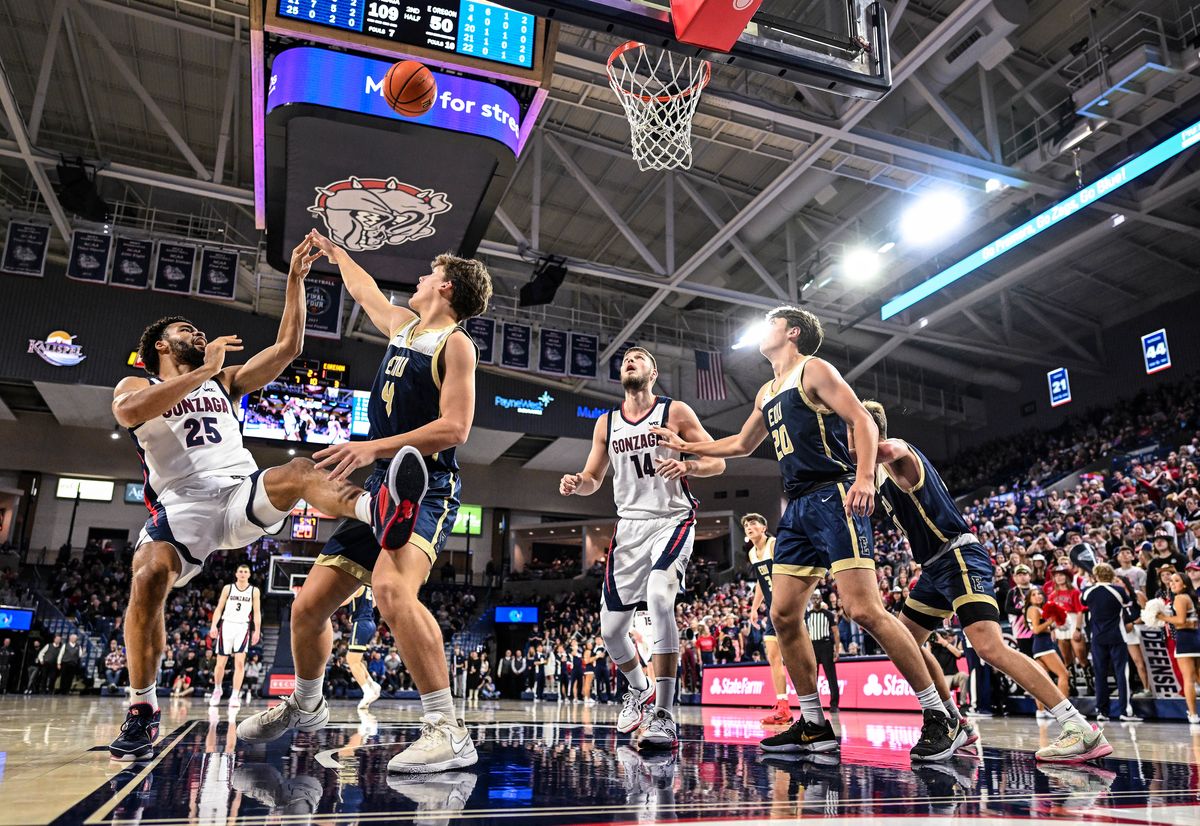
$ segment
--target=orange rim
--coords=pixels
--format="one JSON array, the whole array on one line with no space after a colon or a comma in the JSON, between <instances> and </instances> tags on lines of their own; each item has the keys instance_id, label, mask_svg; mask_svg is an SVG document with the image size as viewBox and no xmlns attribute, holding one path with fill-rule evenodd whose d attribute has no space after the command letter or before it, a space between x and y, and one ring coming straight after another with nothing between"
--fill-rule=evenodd
<instances>
[{"instance_id":1,"label":"orange rim","mask_svg":"<svg viewBox=\"0 0 1200 826\"><path fill-rule=\"evenodd\" d=\"M688 97L700 91L707 86L711 78L711 63L706 60L702 61L703 71L701 78L679 93L659 95L655 96L636 93L623 88L615 76L613 70L614 62L628 52L637 49L645 49L645 44L632 40L624 43L614 49L607 62L607 69L610 80L621 94L637 99L645 103L653 102L666 103L678 98ZM695 58L684 58L690 60Z\"/></svg>"}]
</instances>

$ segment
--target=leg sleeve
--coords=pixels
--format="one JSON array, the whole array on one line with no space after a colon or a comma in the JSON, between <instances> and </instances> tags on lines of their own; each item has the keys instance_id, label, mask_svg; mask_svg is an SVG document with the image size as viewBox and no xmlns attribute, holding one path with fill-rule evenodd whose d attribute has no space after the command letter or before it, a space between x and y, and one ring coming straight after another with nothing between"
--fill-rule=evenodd
<instances>
[{"instance_id":1,"label":"leg sleeve","mask_svg":"<svg viewBox=\"0 0 1200 826\"><path fill-rule=\"evenodd\" d=\"M602 600L600 613L601 627L601 635L607 649L617 663L627 663L638 658L633 642L629 636L634 614L633 610L621 611L612 611L607 606L607 602Z\"/></svg>"},{"instance_id":2,"label":"leg sleeve","mask_svg":"<svg viewBox=\"0 0 1200 826\"><path fill-rule=\"evenodd\" d=\"M665 570L656 569L651 571L647 587L647 601L652 620L654 637L652 654L664 654L679 653L679 631L675 616L674 606L680 583L676 569L672 567Z\"/></svg>"}]
</instances>

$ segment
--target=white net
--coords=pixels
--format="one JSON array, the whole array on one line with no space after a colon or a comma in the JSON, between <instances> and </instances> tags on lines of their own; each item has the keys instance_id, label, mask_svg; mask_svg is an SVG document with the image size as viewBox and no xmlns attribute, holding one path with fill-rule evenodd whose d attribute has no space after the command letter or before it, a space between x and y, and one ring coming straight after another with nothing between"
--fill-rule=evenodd
<instances>
[{"instance_id":1,"label":"white net","mask_svg":"<svg viewBox=\"0 0 1200 826\"><path fill-rule=\"evenodd\" d=\"M705 60L681 56L630 40L616 49L609 58L608 71L610 83L628 118L631 128L632 153L641 171L687 168L692 166L692 122L698 106L700 94L711 78L711 64Z\"/></svg>"}]
</instances>

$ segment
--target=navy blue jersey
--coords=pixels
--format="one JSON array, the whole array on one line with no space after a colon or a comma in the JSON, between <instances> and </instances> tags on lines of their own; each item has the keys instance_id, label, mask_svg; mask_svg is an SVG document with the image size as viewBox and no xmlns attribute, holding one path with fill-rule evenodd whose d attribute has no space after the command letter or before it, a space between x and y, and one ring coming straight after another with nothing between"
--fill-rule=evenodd
<instances>
[{"instance_id":1,"label":"navy blue jersey","mask_svg":"<svg viewBox=\"0 0 1200 826\"><path fill-rule=\"evenodd\" d=\"M808 493L838 482L852 482L855 477L855 464L850 455L848 433L846 423L829 408L813 403L804 392L802 382L804 368L812 357L806 357L790 374L768 384L764 393L761 409L780 466L785 494L790 499L795 499Z\"/></svg>"},{"instance_id":2,"label":"navy blue jersey","mask_svg":"<svg viewBox=\"0 0 1200 826\"><path fill-rule=\"evenodd\" d=\"M773 555L775 540L772 536L768 541L761 558L752 544L749 553L749 557L758 585L765 606L769 612L772 603L773 591L772 575L773 571Z\"/></svg>"},{"instance_id":3,"label":"navy blue jersey","mask_svg":"<svg viewBox=\"0 0 1200 826\"><path fill-rule=\"evenodd\" d=\"M915 562L926 564L945 544L961 534L970 533L970 529L936 469L921 452L909 443L908 447L919 462L919 478L915 486L910 490L892 477L887 465L881 465L879 490L886 510L896 524L907 536Z\"/></svg>"},{"instance_id":4,"label":"navy blue jersey","mask_svg":"<svg viewBox=\"0 0 1200 826\"><path fill-rule=\"evenodd\" d=\"M369 438L373 440L402 434L426 425L440 417L441 364L440 358L448 338L462 327L454 326L417 333L419 318L414 318L395 333L389 343L372 388L368 406ZM459 471L454 447L424 458L430 473ZM378 468L385 470L390 458L377 463Z\"/></svg>"},{"instance_id":5,"label":"navy blue jersey","mask_svg":"<svg viewBox=\"0 0 1200 826\"><path fill-rule=\"evenodd\" d=\"M375 604L372 589L368 586L362 586L351 599L349 606L353 623L375 623Z\"/></svg>"}]
</instances>

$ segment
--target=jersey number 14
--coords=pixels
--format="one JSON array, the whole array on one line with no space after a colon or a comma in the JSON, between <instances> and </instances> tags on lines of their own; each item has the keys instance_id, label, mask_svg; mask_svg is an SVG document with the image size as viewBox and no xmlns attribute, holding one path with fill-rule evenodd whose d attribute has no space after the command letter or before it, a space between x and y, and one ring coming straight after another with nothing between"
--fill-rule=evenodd
<instances>
[{"instance_id":1,"label":"jersey number 14","mask_svg":"<svg viewBox=\"0 0 1200 826\"><path fill-rule=\"evenodd\" d=\"M656 476L656 472L653 466L651 454L647 453L631 455L629 458L633 465L639 479Z\"/></svg>"}]
</instances>

